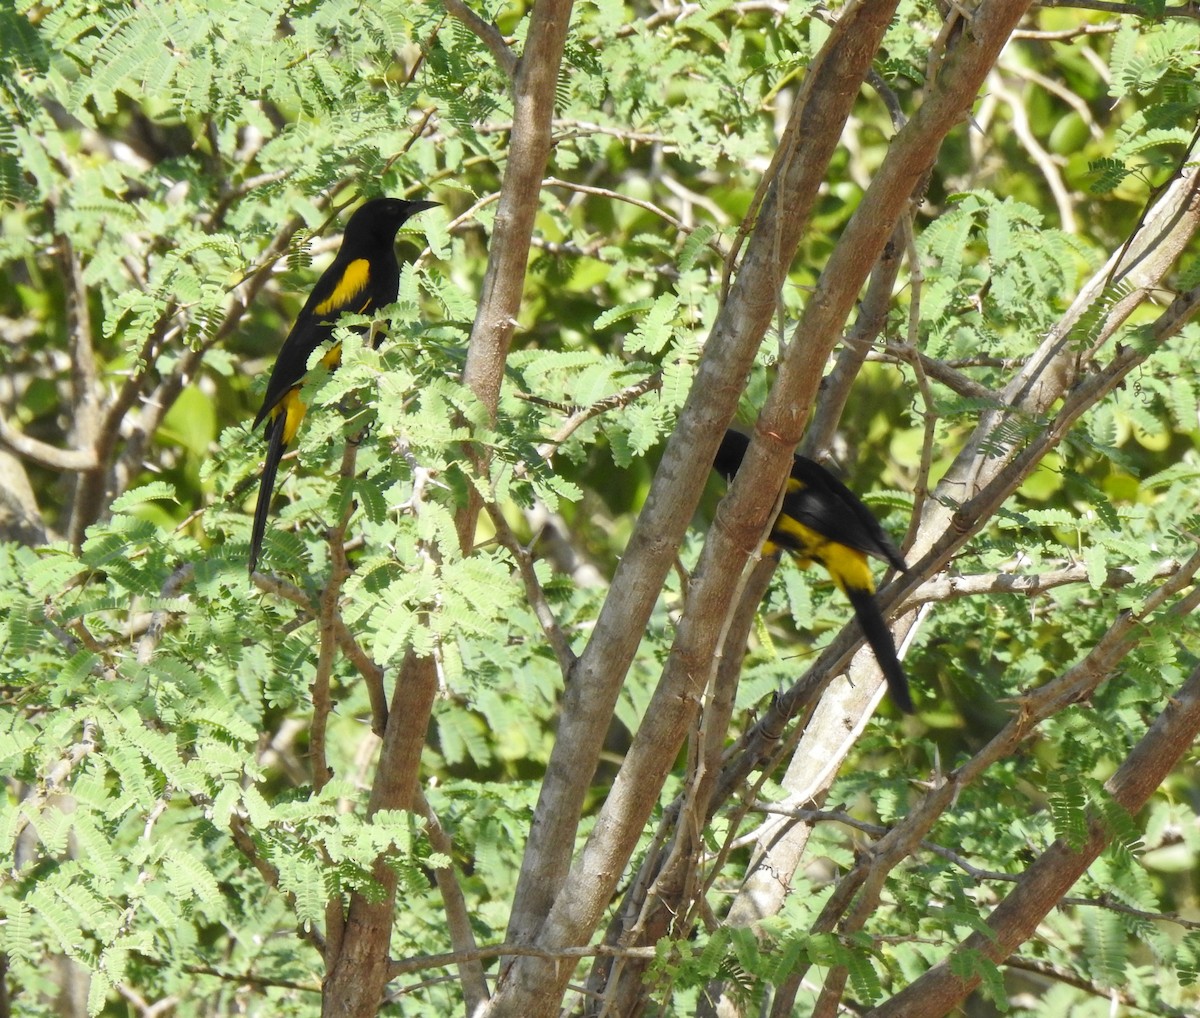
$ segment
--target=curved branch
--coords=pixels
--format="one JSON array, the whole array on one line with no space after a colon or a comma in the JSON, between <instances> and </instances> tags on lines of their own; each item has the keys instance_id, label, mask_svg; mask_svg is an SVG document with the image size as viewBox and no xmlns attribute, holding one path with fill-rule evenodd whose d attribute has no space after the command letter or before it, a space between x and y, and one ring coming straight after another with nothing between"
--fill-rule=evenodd
<instances>
[{"instance_id":1,"label":"curved branch","mask_svg":"<svg viewBox=\"0 0 1200 1018\"><path fill-rule=\"evenodd\" d=\"M67 472L86 471L95 469L99 462L95 449L63 449L31 437L12 427L4 418L0 416L0 444L13 453L52 470Z\"/></svg>"},{"instance_id":2,"label":"curved branch","mask_svg":"<svg viewBox=\"0 0 1200 1018\"><path fill-rule=\"evenodd\" d=\"M494 22L487 21L473 11L461 0L442 0L446 10L481 40L491 53L501 71L511 80L515 76L518 60Z\"/></svg>"}]
</instances>

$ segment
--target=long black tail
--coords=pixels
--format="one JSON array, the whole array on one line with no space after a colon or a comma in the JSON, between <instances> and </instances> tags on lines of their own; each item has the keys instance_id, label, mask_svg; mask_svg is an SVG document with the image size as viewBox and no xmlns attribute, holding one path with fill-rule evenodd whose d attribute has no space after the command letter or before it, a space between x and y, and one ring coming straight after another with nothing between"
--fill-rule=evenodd
<instances>
[{"instance_id":1,"label":"long black tail","mask_svg":"<svg viewBox=\"0 0 1200 1018\"><path fill-rule=\"evenodd\" d=\"M891 697L898 709L905 713L914 713L915 709L910 693L907 677L898 658L892 636L879 610L873 593L867 590L847 587L846 592L861 627L886 679Z\"/></svg>"},{"instance_id":2,"label":"long black tail","mask_svg":"<svg viewBox=\"0 0 1200 1018\"><path fill-rule=\"evenodd\" d=\"M269 420L266 431L267 447L254 516L249 559L249 573L254 574L261 551L278 468L285 450L283 436L287 413L281 411Z\"/></svg>"}]
</instances>

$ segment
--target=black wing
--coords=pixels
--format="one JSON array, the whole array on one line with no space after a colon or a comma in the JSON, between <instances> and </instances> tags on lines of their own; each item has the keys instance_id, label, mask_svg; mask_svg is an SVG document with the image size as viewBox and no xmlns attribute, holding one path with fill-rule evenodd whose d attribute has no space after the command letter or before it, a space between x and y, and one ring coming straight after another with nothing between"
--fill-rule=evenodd
<instances>
[{"instance_id":1,"label":"black wing","mask_svg":"<svg viewBox=\"0 0 1200 1018\"><path fill-rule=\"evenodd\" d=\"M808 458L797 456L794 461L788 488L781 512L787 514L830 540L889 562L899 570L906 571L907 566L900 552L869 509L853 492L821 465Z\"/></svg>"},{"instance_id":2,"label":"black wing","mask_svg":"<svg viewBox=\"0 0 1200 1018\"><path fill-rule=\"evenodd\" d=\"M345 312L368 313L376 306L379 273L371 258L341 255L320 277L283 344L270 375L264 400L252 426L256 428L275 408L286 393L302 381L311 354L330 337L338 317Z\"/></svg>"},{"instance_id":3,"label":"black wing","mask_svg":"<svg viewBox=\"0 0 1200 1018\"><path fill-rule=\"evenodd\" d=\"M889 562L899 570L906 570L906 563L897 548L871 512L852 491L821 465L805 457L795 456L788 486L781 511L827 539ZM749 446L749 437L729 429L723 438L714 461L714 468L729 481L735 475ZM783 532L775 531L770 535L773 542L785 548L794 548L796 541Z\"/></svg>"}]
</instances>

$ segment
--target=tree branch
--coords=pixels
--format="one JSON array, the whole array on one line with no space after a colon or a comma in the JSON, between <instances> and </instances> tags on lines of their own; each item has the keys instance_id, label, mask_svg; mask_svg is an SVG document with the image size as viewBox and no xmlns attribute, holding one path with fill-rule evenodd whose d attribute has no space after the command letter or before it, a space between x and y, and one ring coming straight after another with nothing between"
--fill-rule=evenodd
<instances>
[{"instance_id":1,"label":"tree branch","mask_svg":"<svg viewBox=\"0 0 1200 1018\"><path fill-rule=\"evenodd\" d=\"M1128 15L1147 20L1152 19L1145 7L1139 4L1114 2L1107 0L1037 0L1036 8L1064 8L1096 11L1116 15ZM1200 4L1193 2L1187 2L1174 7L1165 7L1160 15L1154 16L1153 20L1168 19L1177 19L1200 20Z\"/></svg>"},{"instance_id":2,"label":"tree branch","mask_svg":"<svg viewBox=\"0 0 1200 1018\"><path fill-rule=\"evenodd\" d=\"M999 964L1032 935L1037 926L1113 839L1113 832L1102 816L1092 815L1086 840L1074 849L1061 838L1048 848L1026 871L1016 888L1004 899L987 920L988 934L972 934L952 954L882 1005L867 1013L870 1018L932 1018L950 1013L980 983L979 965L955 966L954 960L974 951ZM1115 803L1130 815L1137 813L1200 733L1200 666L1168 700L1166 706L1105 787Z\"/></svg>"},{"instance_id":3,"label":"tree branch","mask_svg":"<svg viewBox=\"0 0 1200 1018\"><path fill-rule=\"evenodd\" d=\"M720 439L731 418L758 345L772 319L779 290L851 106L894 10L890 2L851 4L809 70L803 95L794 110L740 269L704 349L695 380L592 635L567 687L558 735L540 797L516 895L508 939L549 949L580 944L592 935L657 797L665 774L693 715L697 696L713 660L711 642L677 642L675 670L663 679L582 855L567 877L579 812L622 681L680 541L694 511ZM569 973L533 958L514 962L493 1001L493 1014L535 1016L556 1010L554 986L563 987ZM779 483L762 485L752 525L739 521L741 563L745 563L767 525L786 467L781 449ZM726 604L742 567L717 569ZM724 605L718 618L709 613L700 625L715 626L707 640L723 630ZM679 655L680 646L696 648L695 657ZM688 600L691 612L697 579L694 575Z\"/></svg>"},{"instance_id":4,"label":"tree branch","mask_svg":"<svg viewBox=\"0 0 1200 1018\"><path fill-rule=\"evenodd\" d=\"M518 61L512 50L495 24L487 21L473 11L461 0L443 0L446 10L481 40L491 53L499 68L507 78L512 79L516 73Z\"/></svg>"},{"instance_id":5,"label":"tree branch","mask_svg":"<svg viewBox=\"0 0 1200 1018\"><path fill-rule=\"evenodd\" d=\"M484 503L496 533L497 540L513 557L524 586L527 599L558 662L564 681L568 678L577 658L546 599L536 573L531 552L522 545L508 524L499 506L489 500Z\"/></svg>"},{"instance_id":6,"label":"tree branch","mask_svg":"<svg viewBox=\"0 0 1200 1018\"><path fill-rule=\"evenodd\" d=\"M1200 565L1200 552L1177 573L1148 596L1136 611L1122 611L1094 647L1076 664L1056 678L1023 697L1012 720L983 749L934 788L909 813L907 817L880 840L838 884L813 926L814 932L830 932L840 923L842 933L859 930L877 901L887 874L918 848L940 816L950 807L963 788L978 779L992 764L1011 755L1042 721L1071 704L1086 701L1103 681L1111 677L1142 636L1144 621L1190 584ZM800 966L791 973L775 999L784 1006L794 997L808 966ZM1193 591L1169 608L1173 614L1187 614L1200 599L1200 591Z\"/></svg>"},{"instance_id":7,"label":"tree branch","mask_svg":"<svg viewBox=\"0 0 1200 1018\"><path fill-rule=\"evenodd\" d=\"M94 449L63 449L26 435L12 427L4 418L0 416L0 444L13 453L49 469L62 472L76 472L96 469L99 461Z\"/></svg>"}]
</instances>

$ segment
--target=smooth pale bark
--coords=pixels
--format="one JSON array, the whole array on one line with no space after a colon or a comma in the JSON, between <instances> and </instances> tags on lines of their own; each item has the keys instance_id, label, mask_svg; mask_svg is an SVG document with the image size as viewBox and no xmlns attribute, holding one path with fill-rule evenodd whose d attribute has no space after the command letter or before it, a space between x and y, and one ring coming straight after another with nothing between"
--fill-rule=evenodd
<instances>
[{"instance_id":1,"label":"smooth pale bark","mask_svg":"<svg viewBox=\"0 0 1200 1018\"><path fill-rule=\"evenodd\" d=\"M733 415L756 351L774 316L779 291L842 129L894 9L894 3L854 3L845 12L812 67L772 167L770 183L734 283L710 334L696 377L594 631L567 687L558 736L536 811L507 938L551 948L584 944L595 930L661 788L665 774L694 712L696 675L706 676L713 655L702 658L699 672L682 665L664 679L646 716L654 719L654 731L641 731L580 860L567 878L581 808L620 687L698 500L720 438ZM524 956L510 966L488 1013L527 1017L555 1013L571 967ZM736 528L742 534L724 570L726 604L773 509L791 451L779 450L778 483L752 491Z\"/></svg>"},{"instance_id":2,"label":"smooth pale bark","mask_svg":"<svg viewBox=\"0 0 1200 1018\"><path fill-rule=\"evenodd\" d=\"M687 603L666 670L582 855L538 942L546 948L577 935L588 916L571 908L603 908L599 896L582 899L587 890L604 889L611 874L620 875L698 707L699 697L713 663L729 605L750 550L757 547L815 399L829 353L838 340L861 289L895 231L917 186L929 171L947 133L965 119L979 89L1028 3L997 0L980 5L972 15L971 29L957 36L923 105L890 144L888 154L838 242L780 362L777 377L758 422L754 441L726 499L722 502L689 587ZM662 918L680 912L686 904L669 897L683 886L678 879L665 885ZM647 943L662 931L662 924L646 923L630 943ZM621 979L639 982L642 964L624 964ZM853 25L856 47L867 44L865 23ZM624 1001L626 991L611 985L607 992ZM845 56L837 66L840 74L851 71ZM828 68L814 65L809 76L825 73ZM856 70L865 78L867 66Z\"/></svg>"}]
</instances>

